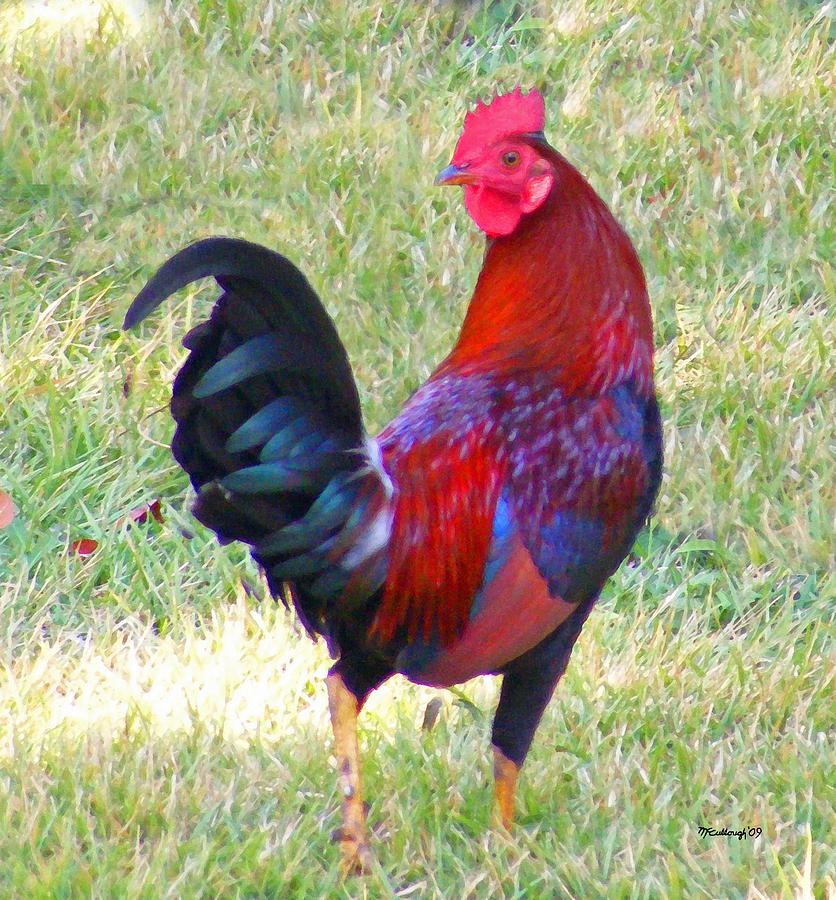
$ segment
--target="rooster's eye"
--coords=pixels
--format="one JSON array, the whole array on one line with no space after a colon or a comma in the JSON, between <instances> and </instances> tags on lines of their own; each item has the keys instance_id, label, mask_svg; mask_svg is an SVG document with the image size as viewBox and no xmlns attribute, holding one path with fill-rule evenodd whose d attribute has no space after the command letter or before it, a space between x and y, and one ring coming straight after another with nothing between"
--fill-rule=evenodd
<instances>
[{"instance_id":1,"label":"rooster's eye","mask_svg":"<svg viewBox=\"0 0 836 900\"><path fill-rule=\"evenodd\" d=\"M506 166L511 167L516 166L519 162L520 158L519 154L515 151L506 151L502 156L502 163Z\"/></svg>"}]
</instances>

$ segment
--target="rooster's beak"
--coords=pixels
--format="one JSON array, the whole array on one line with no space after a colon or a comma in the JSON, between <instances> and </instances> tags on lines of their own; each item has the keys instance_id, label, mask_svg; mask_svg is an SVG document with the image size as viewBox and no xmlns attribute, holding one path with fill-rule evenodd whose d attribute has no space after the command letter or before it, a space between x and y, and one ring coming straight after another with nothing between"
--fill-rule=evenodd
<instances>
[{"instance_id":1,"label":"rooster's beak","mask_svg":"<svg viewBox=\"0 0 836 900\"><path fill-rule=\"evenodd\" d=\"M434 182L435 186L474 184L477 180L474 174L467 171L466 166L458 166L450 164L438 174Z\"/></svg>"}]
</instances>

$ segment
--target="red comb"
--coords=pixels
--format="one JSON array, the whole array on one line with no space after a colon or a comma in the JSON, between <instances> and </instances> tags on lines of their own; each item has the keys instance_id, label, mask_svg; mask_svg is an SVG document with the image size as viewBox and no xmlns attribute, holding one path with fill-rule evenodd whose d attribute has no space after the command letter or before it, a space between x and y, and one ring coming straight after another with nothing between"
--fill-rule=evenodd
<instances>
[{"instance_id":1,"label":"red comb","mask_svg":"<svg viewBox=\"0 0 836 900\"><path fill-rule=\"evenodd\" d=\"M457 144L452 160L453 164L458 164L482 149L509 135L542 131L545 123L545 105L543 97L537 89L533 89L527 94L522 94L518 85L513 92L496 96L490 103L486 104L479 100L476 109L466 115L462 134Z\"/></svg>"}]
</instances>

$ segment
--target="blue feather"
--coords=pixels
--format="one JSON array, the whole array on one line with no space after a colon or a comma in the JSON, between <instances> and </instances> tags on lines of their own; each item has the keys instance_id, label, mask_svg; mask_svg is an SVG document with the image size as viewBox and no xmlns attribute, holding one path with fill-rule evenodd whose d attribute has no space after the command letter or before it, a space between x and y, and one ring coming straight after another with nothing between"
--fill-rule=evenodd
<instances>
[{"instance_id":1,"label":"blue feather","mask_svg":"<svg viewBox=\"0 0 836 900\"><path fill-rule=\"evenodd\" d=\"M248 450L267 441L289 422L303 414L306 406L301 400L289 397L283 397L272 401L255 413L230 435L225 446L226 452L233 453Z\"/></svg>"},{"instance_id":2,"label":"blue feather","mask_svg":"<svg viewBox=\"0 0 836 900\"><path fill-rule=\"evenodd\" d=\"M324 540L337 528L343 525L356 499L357 489L354 485L346 486L347 476L341 473L335 477L311 505L304 517L274 532L254 548L258 554L263 555L278 553L286 553L307 548Z\"/></svg>"},{"instance_id":3,"label":"blue feather","mask_svg":"<svg viewBox=\"0 0 836 900\"><path fill-rule=\"evenodd\" d=\"M289 458L310 454L328 453L348 449L345 439L339 440L333 435L328 435L323 438L322 433L318 432L314 432L301 440L294 446L290 449Z\"/></svg>"},{"instance_id":4,"label":"blue feather","mask_svg":"<svg viewBox=\"0 0 836 900\"><path fill-rule=\"evenodd\" d=\"M264 463L244 468L231 473L221 480L222 486L228 490L240 493L272 493L288 490L296 490L310 493L319 491L333 475L337 464L341 461L342 454L324 454L313 459Z\"/></svg>"},{"instance_id":5,"label":"blue feather","mask_svg":"<svg viewBox=\"0 0 836 900\"><path fill-rule=\"evenodd\" d=\"M326 601L339 597L341 603L350 598L358 602L369 597L384 584L388 568L388 557L384 552L354 569L348 569L336 566L325 571L312 583L305 590L313 596ZM348 594L344 592L350 587Z\"/></svg>"},{"instance_id":6,"label":"blue feather","mask_svg":"<svg viewBox=\"0 0 836 900\"><path fill-rule=\"evenodd\" d=\"M643 429L645 410L645 402L638 397L630 384L620 384L610 390L609 395L612 399L616 410L618 414L618 418L615 423L615 430L623 439L633 442L639 442Z\"/></svg>"},{"instance_id":7,"label":"blue feather","mask_svg":"<svg viewBox=\"0 0 836 900\"><path fill-rule=\"evenodd\" d=\"M494 579L507 560L508 556L510 540L516 530L511 515L510 507L505 491L498 498L495 512L491 540L486 561L482 586L475 596L470 613L470 619L479 613L484 599L484 587Z\"/></svg>"},{"instance_id":8,"label":"blue feather","mask_svg":"<svg viewBox=\"0 0 836 900\"><path fill-rule=\"evenodd\" d=\"M539 546L529 548L538 570L548 583L550 592L570 601L577 593L584 594L587 586L596 586L600 584L600 575L598 569L602 556L601 550L606 528L602 523L567 510L558 510L554 515L551 522L541 528Z\"/></svg>"},{"instance_id":9,"label":"blue feather","mask_svg":"<svg viewBox=\"0 0 836 900\"><path fill-rule=\"evenodd\" d=\"M293 579L315 575L330 565L328 558L323 553L321 548L316 548L315 550L290 558L272 566L271 571L273 575L280 578Z\"/></svg>"},{"instance_id":10,"label":"blue feather","mask_svg":"<svg viewBox=\"0 0 836 900\"><path fill-rule=\"evenodd\" d=\"M265 334L251 339L237 347L216 363L202 376L193 389L194 396L202 399L224 390L258 374L276 370L283 367L284 362L281 356L281 343L275 334Z\"/></svg>"},{"instance_id":11,"label":"blue feather","mask_svg":"<svg viewBox=\"0 0 836 900\"><path fill-rule=\"evenodd\" d=\"M327 600L342 594L351 576L351 572L335 566L326 571L305 587L305 591L318 599Z\"/></svg>"},{"instance_id":12,"label":"blue feather","mask_svg":"<svg viewBox=\"0 0 836 900\"><path fill-rule=\"evenodd\" d=\"M260 454L260 459L265 462L277 460L291 456L296 448L301 443L308 440L313 430L317 443L321 443L325 439L321 432L314 431L317 427L316 423L308 416L303 416L286 425L274 434L265 445Z\"/></svg>"}]
</instances>

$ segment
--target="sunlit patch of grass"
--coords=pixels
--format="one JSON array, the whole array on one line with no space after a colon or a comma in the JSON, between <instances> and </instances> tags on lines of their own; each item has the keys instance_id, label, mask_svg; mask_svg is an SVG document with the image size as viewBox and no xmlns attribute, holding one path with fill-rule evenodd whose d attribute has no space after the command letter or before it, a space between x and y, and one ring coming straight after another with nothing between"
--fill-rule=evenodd
<instances>
[{"instance_id":1,"label":"sunlit patch of grass","mask_svg":"<svg viewBox=\"0 0 836 900\"><path fill-rule=\"evenodd\" d=\"M0 536L0 896L22 897L413 896L429 897L678 896L818 897L836 894L833 709L836 512L836 294L832 164L833 4L620 2L454 5L197 0L150 6L137 32L104 12L51 32L44 21L3 42L0 66L0 406L0 488L13 496L17 517ZM485 677L448 696L434 731L419 731L429 692L397 679L372 696L361 718L364 767L382 872L366 880L339 886L331 834L338 810L322 679L329 660L264 593L242 549L220 546L189 517L186 481L166 450L172 426L164 405L183 352L178 340L212 303L211 286L184 292L135 336L118 331L128 300L163 258L195 237L225 232L274 246L302 265L333 315L353 363L370 431L381 427L450 348L481 260L481 243L455 194L431 188L474 98L519 83L545 89L551 141L588 175L635 240L648 275L657 329L657 380L665 423L666 473L654 525L604 592L541 727L520 782L520 824L510 838L491 833L488 738L497 685ZM160 497L165 521L119 525L128 509ZM700 836L699 825L762 828L751 841ZM89 558L70 551L82 535L100 543ZM6 4L0 12L4 29L25 7Z\"/></svg>"},{"instance_id":2,"label":"sunlit patch of grass","mask_svg":"<svg viewBox=\"0 0 836 900\"><path fill-rule=\"evenodd\" d=\"M146 0L18 0L4 4L0 12L0 54L10 59L16 54L33 55L49 51L50 46L60 42L83 46L87 41L110 37L124 38L130 35L138 36L148 24L150 16Z\"/></svg>"}]
</instances>

